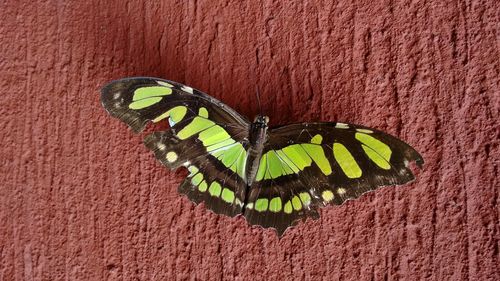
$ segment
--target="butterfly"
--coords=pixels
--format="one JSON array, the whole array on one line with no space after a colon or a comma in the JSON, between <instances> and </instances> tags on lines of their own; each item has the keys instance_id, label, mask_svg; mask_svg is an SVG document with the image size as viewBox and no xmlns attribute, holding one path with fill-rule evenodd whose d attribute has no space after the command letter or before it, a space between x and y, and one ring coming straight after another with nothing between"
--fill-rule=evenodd
<instances>
[{"instance_id":1,"label":"butterfly","mask_svg":"<svg viewBox=\"0 0 500 281\"><path fill-rule=\"evenodd\" d=\"M136 133L142 131L148 123L168 122L170 128L165 131L156 131L146 136L144 142L162 164L171 169L185 167L190 172L177 190L196 203L204 202L206 207L216 213L234 217L242 214L250 224L274 229L280 237L286 229L309 217L315 219L319 217L318 208L329 205L339 205L349 199L353 199L380 186L404 184L415 179L409 163L414 162L421 168L424 162L420 154L406 143L390 135L372 128L336 122L321 122L301 123L268 128L269 117L258 115L252 122L218 100L200 91L176 82L151 77L134 77L113 81L102 88L101 99L104 108L113 116L124 122Z\"/></svg>"}]
</instances>

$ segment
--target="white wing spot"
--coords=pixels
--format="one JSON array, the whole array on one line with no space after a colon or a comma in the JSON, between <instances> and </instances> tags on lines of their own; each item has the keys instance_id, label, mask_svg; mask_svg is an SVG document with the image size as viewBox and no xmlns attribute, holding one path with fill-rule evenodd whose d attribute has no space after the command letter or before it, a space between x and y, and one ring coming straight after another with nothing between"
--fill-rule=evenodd
<instances>
[{"instance_id":1,"label":"white wing spot","mask_svg":"<svg viewBox=\"0 0 500 281\"><path fill-rule=\"evenodd\" d=\"M193 94L193 88L186 86L184 86L180 89L191 94Z\"/></svg>"},{"instance_id":2,"label":"white wing spot","mask_svg":"<svg viewBox=\"0 0 500 281\"><path fill-rule=\"evenodd\" d=\"M243 204L237 197L235 200L235 204L236 204L241 207L243 206Z\"/></svg>"},{"instance_id":3,"label":"white wing spot","mask_svg":"<svg viewBox=\"0 0 500 281\"><path fill-rule=\"evenodd\" d=\"M115 100L120 98L121 95L120 92L117 92L113 94L113 99L115 99Z\"/></svg>"},{"instance_id":4,"label":"white wing spot","mask_svg":"<svg viewBox=\"0 0 500 281\"><path fill-rule=\"evenodd\" d=\"M338 194L341 195L345 194L346 193L346 189L344 188L338 188L337 191Z\"/></svg>"},{"instance_id":5,"label":"white wing spot","mask_svg":"<svg viewBox=\"0 0 500 281\"><path fill-rule=\"evenodd\" d=\"M158 84L162 86L169 87L167 88L172 88L175 87L171 84L166 82L161 81L157 81Z\"/></svg>"},{"instance_id":6,"label":"white wing spot","mask_svg":"<svg viewBox=\"0 0 500 281\"><path fill-rule=\"evenodd\" d=\"M338 122L337 124L336 122L335 128L347 129L349 128L348 124Z\"/></svg>"},{"instance_id":7,"label":"white wing spot","mask_svg":"<svg viewBox=\"0 0 500 281\"><path fill-rule=\"evenodd\" d=\"M166 145L160 142L158 143L157 144L157 149L162 151L166 149Z\"/></svg>"},{"instance_id":8,"label":"white wing spot","mask_svg":"<svg viewBox=\"0 0 500 281\"><path fill-rule=\"evenodd\" d=\"M166 156L167 161L171 163L175 162L178 158L178 157L177 153L176 153L172 151L171 151L167 153Z\"/></svg>"}]
</instances>

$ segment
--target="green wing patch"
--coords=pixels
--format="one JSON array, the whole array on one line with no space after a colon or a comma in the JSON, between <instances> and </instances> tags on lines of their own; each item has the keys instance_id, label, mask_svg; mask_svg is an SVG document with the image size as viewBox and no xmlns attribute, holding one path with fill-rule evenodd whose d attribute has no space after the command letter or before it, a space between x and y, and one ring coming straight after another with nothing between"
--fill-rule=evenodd
<instances>
[{"instance_id":1,"label":"green wing patch","mask_svg":"<svg viewBox=\"0 0 500 281\"><path fill-rule=\"evenodd\" d=\"M323 147L320 145L321 141L321 135L317 135L311 139L311 143L306 143L289 145L280 149L267 151L261 158L256 178L256 181L279 178L277 177L298 173L308 167L314 162L324 175L330 175L332 172L331 167L325 155Z\"/></svg>"}]
</instances>

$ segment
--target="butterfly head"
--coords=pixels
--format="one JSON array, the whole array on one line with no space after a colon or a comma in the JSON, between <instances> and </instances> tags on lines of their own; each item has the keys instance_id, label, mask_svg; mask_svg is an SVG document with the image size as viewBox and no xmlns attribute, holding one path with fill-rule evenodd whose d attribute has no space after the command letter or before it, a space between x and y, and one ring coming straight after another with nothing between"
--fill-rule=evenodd
<instances>
[{"instance_id":1,"label":"butterfly head","mask_svg":"<svg viewBox=\"0 0 500 281\"><path fill-rule=\"evenodd\" d=\"M266 139L267 132L269 119L267 116L259 115L255 117L254 121L251 126L250 137L249 135L250 142L254 147L259 146L263 146L264 143Z\"/></svg>"},{"instance_id":2,"label":"butterfly head","mask_svg":"<svg viewBox=\"0 0 500 281\"><path fill-rule=\"evenodd\" d=\"M255 127L262 128L266 128L268 127L269 117L260 115L259 115L255 117L253 124Z\"/></svg>"}]
</instances>

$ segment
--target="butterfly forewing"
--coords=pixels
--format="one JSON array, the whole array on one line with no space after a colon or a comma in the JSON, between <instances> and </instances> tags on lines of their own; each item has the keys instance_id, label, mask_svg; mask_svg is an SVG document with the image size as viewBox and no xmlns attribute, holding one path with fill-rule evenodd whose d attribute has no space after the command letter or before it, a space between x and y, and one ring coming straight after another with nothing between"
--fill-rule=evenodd
<instances>
[{"instance_id":1,"label":"butterfly forewing","mask_svg":"<svg viewBox=\"0 0 500 281\"><path fill-rule=\"evenodd\" d=\"M103 89L101 97L104 106L112 116L116 117L126 123L136 132L140 132L149 121L156 122L168 120L171 129L163 132L155 132L145 137L145 145L154 152L156 158L163 164L172 169L183 166L189 169L190 175L179 188L180 192L196 203L205 202L207 207L217 213L233 216L241 212L246 189L245 178L245 168L248 146L247 142L249 129L249 122L231 109L215 99L203 93L189 87L170 81L153 78L130 78L112 82Z\"/></svg>"},{"instance_id":2,"label":"butterfly forewing","mask_svg":"<svg viewBox=\"0 0 500 281\"><path fill-rule=\"evenodd\" d=\"M248 198L249 203L244 212L249 221L267 227L273 227L281 234L287 227L306 217L317 217L317 208L330 204L342 204L345 200L358 197L364 193L382 186L403 184L415 178L408 164L414 160L420 167L423 163L423 159L415 150L401 140L379 131L361 126L339 123L305 123L285 126L271 130L264 151L256 178Z\"/></svg>"},{"instance_id":3,"label":"butterfly forewing","mask_svg":"<svg viewBox=\"0 0 500 281\"><path fill-rule=\"evenodd\" d=\"M241 214L245 195L246 185L242 178L222 165L217 163L216 159L207 159L203 157L192 159L187 167L190 173L183 183L179 187L178 191L182 194L184 194L194 202L199 203L204 202L206 207L218 214L223 214L232 217Z\"/></svg>"},{"instance_id":4,"label":"butterfly forewing","mask_svg":"<svg viewBox=\"0 0 500 281\"><path fill-rule=\"evenodd\" d=\"M157 122L161 121L167 118L172 125L177 121L189 122L189 118L196 116L200 108L204 107L209 110L211 114L210 119L218 124L237 131L243 129L248 133L249 122L239 114L221 102L210 96L202 92L187 86L171 81L155 78L139 77L137 78L127 78L111 82L102 89L101 96L102 103L106 110L113 116L120 119L131 127L133 131L139 132L144 128L148 121Z\"/></svg>"}]
</instances>

